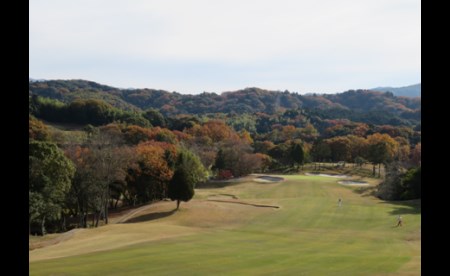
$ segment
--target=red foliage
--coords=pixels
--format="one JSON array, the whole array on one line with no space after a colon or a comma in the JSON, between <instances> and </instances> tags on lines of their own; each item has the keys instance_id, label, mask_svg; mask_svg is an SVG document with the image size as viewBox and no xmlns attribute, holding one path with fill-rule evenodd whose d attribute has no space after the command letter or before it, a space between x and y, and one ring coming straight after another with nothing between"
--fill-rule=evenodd
<instances>
[{"instance_id":1,"label":"red foliage","mask_svg":"<svg viewBox=\"0 0 450 276\"><path fill-rule=\"evenodd\" d=\"M217 175L217 179L222 180L227 180L233 178L233 175L231 171L229 170L220 170Z\"/></svg>"}]
</instances>

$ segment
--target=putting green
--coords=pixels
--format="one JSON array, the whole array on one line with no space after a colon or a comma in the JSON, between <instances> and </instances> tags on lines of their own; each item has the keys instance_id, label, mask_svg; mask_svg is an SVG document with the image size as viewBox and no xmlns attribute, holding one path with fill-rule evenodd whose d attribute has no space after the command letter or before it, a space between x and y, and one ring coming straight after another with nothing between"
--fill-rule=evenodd
<instances>
[{"instance_id":1,"label":"putting green","mask_svg":"<svg viewBox=\"0 0 450 276\"><path fill-rule=\"evenodd\" d=\"M420 201L412 201L399 203L385 202L358 191L362 188L349 187L337 184L338 179L315 176L283 176L285 181L268 184L251 181L221 188L197 189L195 198L187 203L182 203L180 212L173 212L175 202L163 202L152 205L129 219L127 223L110 225L94 229L83 229L74 233L72 237L58 244L30 251L30 275L222 275L420 275L421 262ZM404 227L395 227L397 214L402 214ZM209 200L216 195L229 195L224 202ZM264 208L257 205L279 206L281 208ZM342 206L338 207L337 198L343 198Z\"/></svg>"}]
</instances>

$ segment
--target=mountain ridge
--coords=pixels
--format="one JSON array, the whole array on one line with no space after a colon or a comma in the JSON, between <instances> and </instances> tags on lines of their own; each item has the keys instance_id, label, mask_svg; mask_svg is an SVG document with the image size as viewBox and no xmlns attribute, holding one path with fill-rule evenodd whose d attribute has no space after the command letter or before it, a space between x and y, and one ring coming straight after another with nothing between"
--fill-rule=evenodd
<instances>
[{"instance_id":1,"label":"mountain ridge","mask_svg":"<svg viewBox=\"0 0 450 276\"><path fill-rule=\"evenodd\" d=\"M390 121L385 117L394 116L403 120L420 120L421 98L399 97L395 96L391 93L368 90L351 90L335 94L316 94L302 95L295 92L266 90L260 88L252 87L234 91L228 91L220 94L212 93L203 93L193 95L154 89L121 89L85 80L48 80L46 81L29 83L29 96L39 96L58 100L65 103L69 103L77 99L99 99L115 107L129 111L138 112L149 109L156 109L166 116L186 114L198 115L215 113L246 114L262 113L271 114L299 109L312 110L330 118L344 118L351 119L367 117L363 114L376 113L377 118L386 118L381 121ZM405 122L397 122L402 125Z\"/></svg>"},{"instance_id":2,"label":"mountain ridge","mask_svg":"<svg viewBox=\"0 0 450 276\"><path fill-rule=\"evenodd\" d=\"M370 89L371 90L383 92L392 92L394 95L398 96L415 97L421 97L421 83L417 83L419 84L408 85L410 86L396 87L378 87Z\"/></svg>"}]
</instances>

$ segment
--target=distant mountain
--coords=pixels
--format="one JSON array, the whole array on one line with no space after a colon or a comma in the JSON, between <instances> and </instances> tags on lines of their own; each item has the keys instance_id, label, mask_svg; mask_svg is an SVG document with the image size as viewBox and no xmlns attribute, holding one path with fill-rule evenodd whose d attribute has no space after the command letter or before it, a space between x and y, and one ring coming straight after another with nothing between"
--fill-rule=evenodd
<instances>
[{"instance_id":1,"label":"distant mountain","mask_svg":"<svg viewBox=\"0 0 450 276\"><path fill-rule=\"evenodd\" d=\"M417 84L408 86L395 88L393 87L379 87L371 89L371 90L383 92L391 92L396 96L416 97L421 97L421 83Z\"/></svg>"}]
</instances>

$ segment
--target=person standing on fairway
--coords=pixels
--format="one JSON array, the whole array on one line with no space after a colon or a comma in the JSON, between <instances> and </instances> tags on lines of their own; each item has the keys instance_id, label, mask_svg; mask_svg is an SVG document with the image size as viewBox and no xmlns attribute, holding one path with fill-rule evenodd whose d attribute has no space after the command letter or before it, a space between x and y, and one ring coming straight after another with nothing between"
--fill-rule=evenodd
<instances>
[{"instance_id":1,"label":"person standing on fairway","mask_svg":"<svg viewBox=\"0 0 450 276\"><path fill-rule=\"evenodd\" d=\"M342 200L340 197L338 200L338 205L340 208L342 204Z\"/></svg>"},{"instance_id":2,"label":"person standing on fairway","mask_svg":"<svg viewBox=\"0 0 450 276\"><path fill-rule=\"evenodd\" d=\"M402 217L399 215L397 219L398 222L397 227L402 226Z\"/></svg>"}]
</instances>

